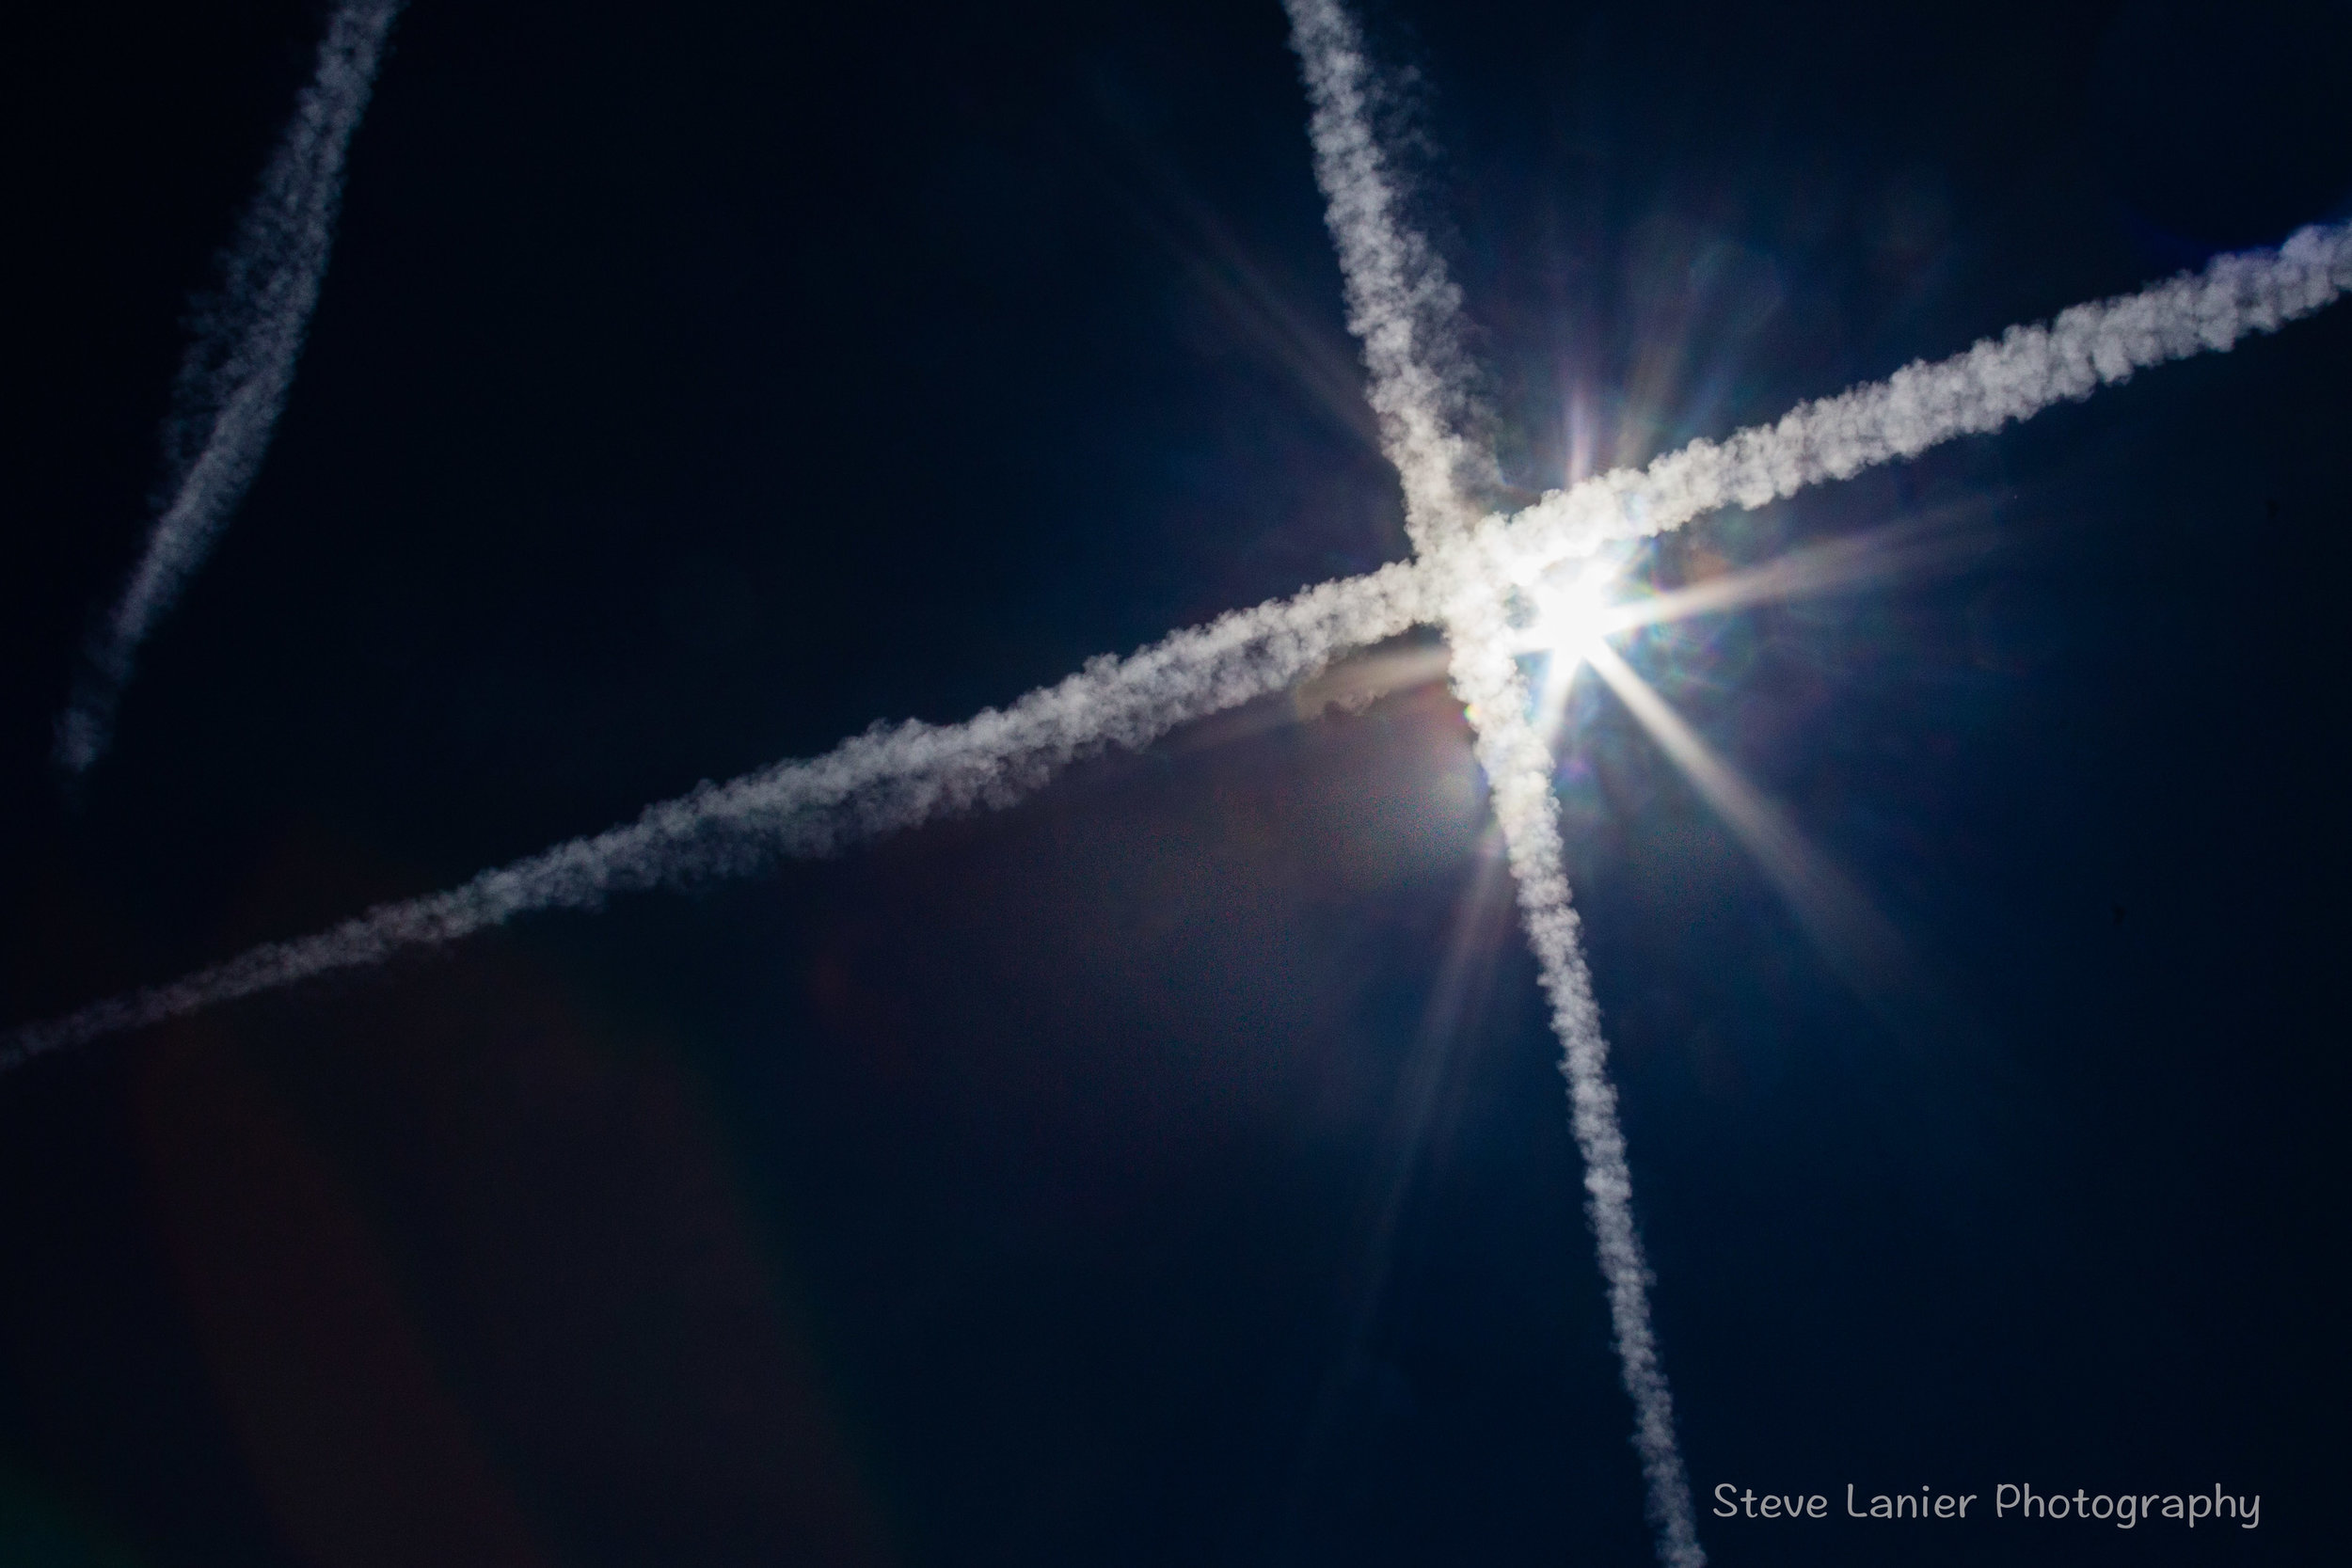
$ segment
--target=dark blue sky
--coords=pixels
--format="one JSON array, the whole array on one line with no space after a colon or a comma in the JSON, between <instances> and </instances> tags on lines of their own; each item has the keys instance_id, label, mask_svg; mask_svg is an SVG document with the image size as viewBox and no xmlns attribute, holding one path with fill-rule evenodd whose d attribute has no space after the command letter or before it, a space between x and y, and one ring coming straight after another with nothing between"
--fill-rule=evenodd
<instances>
[{"instance_id":1,"label":"dark blue sky","mask_svg":"<svg viewBox=\"0 0 2352 1568\"><path fill-rule=\"evenodd\" d=\"M1284 699L1083 768L1020 806L744 882L569 914L43 1062L0 1085L0 1560L41 1563L1641 1563L1650 1551L1551 1041L1500 882L1460 709L1432 686L1304 722ZM69 805L44 761L83 631L135 552L184 310L309 68L317 6L45 9L8 24L5 143L23 294L6 387L8 567L0 574L0 1013L24 1022L432 888L888 717L954 720L1179 626L1404 554L1399 498L1373 446L1276 4L846 10L414 3L353 150L344 223L294 397L253 495L145 657L110 757ZM1581 687L1561 788L1704 1541L1724 1565L2320 1561L2341 1484L2343 684L2352 315L2343 310L1901 467L1692 528L1639 565L1662 586L1904 519L1938 518L1971 548L1935 574L1630 637L1626 656L1853 879L1911 945L1918 977L1867 1006L1613 697ZM2343 7L2182 3L2069 8L1378 6L1369 23L1383 60L1410 69L1422 216L1460 280L1507 479L1541 490L1577 460L1635 461L2347 208ZM1784 1492L2259 1492L2262 1528L1723 1522L1703 1511L1722 1481Z\"/></svg>"}]
</instances>

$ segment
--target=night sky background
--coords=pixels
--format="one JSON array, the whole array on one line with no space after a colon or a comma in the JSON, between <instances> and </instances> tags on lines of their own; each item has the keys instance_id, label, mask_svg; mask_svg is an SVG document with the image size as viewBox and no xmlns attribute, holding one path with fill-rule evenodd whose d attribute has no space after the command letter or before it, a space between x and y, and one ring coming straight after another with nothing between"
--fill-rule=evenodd
<instances>
[{"instance_id":1,"label":"night sky background","mask_svg":"<svg viewBox=\"0 0 2352 1568\"><path fill-rule=\"evenodd\" d=\"M1024 803L736 884L622 899L45 1060L0 1083L0 1562L40 1564L1640 1564L1652 1551L1555 1063L1457 705L1426 685L1346 714L1284 696L1076 770ZM415 1L353 148L343 225L294 395L251 499L146 653L110 756L69 802L46 763L78 645L136 553L184 314L310 70L324 7L234 2L16 11L0 59L17 289L0 426L0 1022L27 1022L466 876L887 717L953 721L1180 626L1406 554L1396 483L1376 453L1275 1L861 8ZM2345 581L2352 567L2352 306L1768 511L1703 520L1638 562L1660 587L1919 516L1969 543L1934 573L1629 636L1626 656L1854 879L1911 944L1917 976L1867 1006L1613 696L1581 685L1560 784L1703 1539L1721 1564L2316 1562L2343 1531ZM1382 5L1368 19L1382 59L1410 71L1422 211L1462 285L1505 477L1533 494L1585 463L1633 462L2331 214L2352 198L2352 12L2286 4ZM1705 1511L1721 1481L1781 1491L2259 1492L2262 1527L1723 1522Z\"/></svg>"}]
</instances>

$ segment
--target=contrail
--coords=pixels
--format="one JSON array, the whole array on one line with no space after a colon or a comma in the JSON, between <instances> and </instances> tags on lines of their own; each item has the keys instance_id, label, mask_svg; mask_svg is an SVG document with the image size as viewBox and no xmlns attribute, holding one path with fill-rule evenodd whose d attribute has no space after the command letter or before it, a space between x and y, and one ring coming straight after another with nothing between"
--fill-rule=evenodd
<instances>
[{"instance_id":1,"label":"contrail","mask_svg":"<svg viewBox=\"0 0 2352 1568\"><path fill-rule=\"evenodd\" d=\"M1535 723L1507 611L1512 589L1611 542L1657 534L1726 504L1756 505L2080 398L2153 365L2233 344L2327 306L2352 285L2352 226L2304 229L2277 250L2237 254L2138 293L2077 307L1949 358L1799 406L1782 420L1554 492L1518 515L1481 515L1472 496L1492 465L1456 428L1469 408L1454 324L1460 297L1427 242L1402 218L1403 194L1371 124L1377 88L1355 24L1334 0L1285 0L1313 108L1311 139L1385 447L1401 476L1417 560L1226 615L954 726L880 725L814 760L787 762L650 807L636 822L485 872L453 891L379 907L321 935L265 945L172 983L126 994L0 1038L0 1072L44 1053L477 932L535 909L598 907L611 894L752 873L784 856L815 854L955 812L1009 803L1075 760L1115 745L1139 748L1180 724L1295 685L1341 653L1431 622L1444 628L1558 1035L1588 1202L1662 1564L1705 1564L1648 1306L1649 1272L1632 1216L1629 1165L1562 850L1552 757ZM334 15L312 84L224 263L224 283L183 364L169 439L177 484L57 733L58 763L77 774L101 755L137 646L250 482L283 401L327 255L344 150L365 103L398 0L352 0Z\"/></svg>"},{"instance_id":2,"label":"contrail","mask_svg":"<svg viewBox=\"0 0 2352 1568\"><path fill-rule=\"evenodd\" d=\"M1799 547L1764 562L1674 590L1592 608L1580 617L1580 630L1593 639L1610 638L1625 631L1750 607L1837 593L1957 568L1983 559L1995 546L1991 537L1957 524L1954 519L1979 509L1974 505L1943 507L1868 531ZM1342 662L1294 689L1293 717L1311 720L1332 706L1353 713L1393 692L1446 678L1453 657L1445 645L1397 648ZM1514 632L1514 650L1525 654L1552 652L1557 639L1540 623Z\"/></svg>"},{"instance_id":3,"label":"contrail","mask_svg":"<svg viewBox=\"0 0 2352 1568\"><path fill-rule=\"evenodd\" d=\"M40 1054L332 972L377 963L405 948L451 942L536 909L597 906L608 894L751 873L779 858L828 852L946 814L1009 803L1071 762L1109 747L1144 745L1171 728L1311 678L1333 657L1421 626L1454 622L1456 634L1494 635L1448 607L1464 598L1491 603L1495 581L1534 579L1565 555L1556 531L1525 535L1518 519L1489 518L1462 542L1438 546L1420 560L1330 582L1174 634L1123 660L1104 656L1066 680L958 725L882 724L816 759L787 762L649 807L637 821L484 873L459 889L376 909L324 934L262 947L164 986L136 991L0 1037L0 1071ZM2344 230L2308 230L2290 244L2328 249L2332 295L2352 285ZM1526 710L1494 695L1479 712ZM2285 253L2258 252L2226 261L2260 263ZM1771 426L1729 437L1733 448ZM1612 493L1637 494L1641 476Z\"/></svg>"},{"instance_id":4,"label":"contrail","mask_svg":"<svg viewBox=\"0 0 2352 1568\"><path fill-rule=\"evenodd\" d=\"M1520 574L1564 557L1587 554L1607 542L1656 534L1729 504L1753 507L1966 435L1987 433L2172 359L2228 350L2240 341L2319 310L2352 287L2352 225L2305 227L2278 248L2219 256L2204 268L2131 294L2074 306L2045 325L2020 325L1940 362L1914 362L1886 379L1799 405L1773 425L1750 427L1719 443L1698 439L1640 470L1618 469L1546 496L1507 523L1490 518L1487 534Z\"/></svg>"},{"instance_id":5,"label":"contrail","mask_svg":"<svg viewBox=\"0 0 2352 1568\"><path fill-rule=\"evenodd\" d=\"M1521 912L1564 1053L1562 1069L1569 1086L1572 1127L1584 1163L1587 1209L1607 1289L1623 1381L1635 1407L1634 1445L1641 1457L1661 1561L1669 1568L1699 1568L1708 1560L1698 1542L1688 1480L1675 1434L1670 1390L1660 1357L1647 1298L1652 1280L1631 1211L1631 1178L1596 1001L1579 939L1581 925L1565 870L1552 755L1528 716L1532 705L1499 596L1466 593L1455 599L1445 621L1454 654L1453 683L1466 704L1518 888Z\"/></svg>"},{"instance_id":6,"label":"contrail","mask_svg":"<svg viewBox=\"0 0 2352 1568\"><path fill-rule=\"evenodd\" d=\"M863 839L959 812L1009 803L1077 760L1113 746L1142 747L1177 725L1291 687L1342 650L1378 641L1435 618L1427 570L1405 563L1312 588L1172 635L1124 659L1099 658L1061 682L957 725L882 724L815 759L784 763L649 807L636 821L483 873L454 890L381 906L317 936L267 944L169 984L129 993L0 1039L0 1072L38 1055L329 973L379 963L404 949L447 943L539 909L598 907L612 894L751 874L781 858L825 854Z\"/></svg>"},{"instance_id":7,"label":"contrail","mask_svg":"<svg viewBox=\"0 0 2352 1568\"><path fill-rule=\"evenodd\" d=\"M1335 0L1284 0L1311 103L1310 135L1344 283L1350 330L1360 341L1385 453L1399 471L1406 498L1407 531L1420 553L1475 521L1479 511L1465 499L1466 479L1489 465L1454 425L1468 409L1458 341L1459 292L1426 239L1404 220L1405 188L1380 146L1371 119L1379 88L1355 22Z\"/></svg>"},{"instance_id":8,"label":"contrail","mask_svg":"<svg viewBox=\"0 0 2352 1568\"><path fill-rule=\"evenodd\" d=\"M2301 230L2277 251L2220 257L2204 270L2140 293L2068 309L2048 325L2022 326L1936 364L1913 363L1883 382L1799 406L1775 425L1744 430L1721 445L1699 440L1637 472L1623 469L1548 496L1514 519L1489 518L1480 531L1499 568L1489 583L1529 581L1563 558L1591 553L1610 542L1662 532L1729 503L1754 506L1967 434L1986 433L2169 360L2221 349L2328 305L2352 280L2352 228ZM1602 1035L1561 852L1552 758L1534 727L1502 595L1462 570L1446 613L1454 685L1468 707L1565 1057L1576 1132L1626 1386L1636 1408L1636 1436L1666 1568L1697 1568L1706 1561L1672 1420L1671 1394L1656 1345L1647 1299L1650 1275L1630 1211L1630 1180ZM1597 655L1605 674L1631 675L1604 645ZM1888 935L1864 921L1856 928L1875 953ZM1801 884L1827 903L1830 884L1816 878ZM1867 907L1855 898L1836 900L1842 912ZM1753 813L1744 826L1761 831L1767 818ZM1332 0L1292 0L1295 10Z\"/></svg>"},{"instance_id":9,"label":"contrail","mask_svg":"<svg viewBox=\"0 0 2352 1568\"><path fill-rule=\"evenodd\" d=\"M227 251L220 256L218 287L197 302L165 432L167 477L157 516L121 597L90 637L68 707L56 724L54 760L69 778L81 775L108 750L118 705L143 641L199 565L252 482L284 405L330 251L347 146L368 103L387 36L403 0L346 0L334 13L319 48L316 69Z\"/></svg>"},{"instance_id":10,"label":"contrail","mask_svg":"<svg viewBox=\"0 0 2352 1568\"><path fill-rule=\"evenodd\" d=\"M1552 757L1535 728L1504 610L1511 578L1474 570L1451 574L1442 610L1455 691L1465 703L1564 1058L1574 1134L1584 1164L1586 1195L1625 1386L1635 1406L1635 1435L1661 1561L1669 1568L1701 1568L1705 1560L1646 1295L1651 1280L1631 1211L1631 1174L1562 852ZM1345 283L1351 329L1360 338L1387 451L1405 483L1407 533L1423 560L1460 542L1477 518L1463 484L1476 458L1453 420L1468 405L1458 372L1456 312L1460 298L1429 244L1405 221L1399 190L1370 118L1375 83L1359 28L1337 0L1284 0L1311 106L1311 141Z\"/></svg>"}]
</instances>

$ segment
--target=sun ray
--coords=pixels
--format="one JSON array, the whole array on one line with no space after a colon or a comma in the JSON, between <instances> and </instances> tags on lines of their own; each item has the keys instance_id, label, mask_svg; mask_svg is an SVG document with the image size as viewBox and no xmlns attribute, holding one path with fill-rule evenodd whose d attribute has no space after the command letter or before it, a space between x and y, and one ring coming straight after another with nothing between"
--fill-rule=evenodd
<instances>
[{"instance_id":1,"label":"sun ray","mask_svg":"<svg viewBox=\"0 0 2352 1568\"><path fill-rule=\"evenodd\" d=\"M1915 966L1899 934L1851 879L1809 841L1782 808L1705 742L1684 718L1605 641L1596 638L1580 649L1582 662L1590 666L1748 849L1833 970L1874 1007L1883 1007L1915 988Z\"/></svg>"},{"instance_id":2,"label":"sun ray","mask_svg":"<svg viewBox=\"0 0 2352 1568\"><path fill-rule=\"evenodd\" d=\"M1639 628L1766 604L1870 588L1970 567L1998 547L1998 541L1982 523L1983 503L1974 500L1851 535L1795 549L1761 563L1662 593L1607 601L1606 592L1619 575L1581 576L1565 590L1538 588L1545 609L1521 632L1518 646L1521 653L1548 652Z\"/></svg>"}]
</instances>

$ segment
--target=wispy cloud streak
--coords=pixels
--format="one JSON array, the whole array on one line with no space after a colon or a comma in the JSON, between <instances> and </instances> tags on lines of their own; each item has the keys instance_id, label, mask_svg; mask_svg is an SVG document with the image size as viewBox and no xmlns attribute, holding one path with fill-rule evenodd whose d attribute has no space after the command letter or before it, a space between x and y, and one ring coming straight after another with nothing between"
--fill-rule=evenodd
<instances>
[{"instance_id":1,"label":"wispy cloud streak","mask_svg":"<svg viewBox=\"0 0 2352 1568\"><path fill-rule=\"evenodd\" d=\"M1171 635L1129 658L1097 658L1073 677L959 724L879 726L808 762L787 762L651 806L633 822L488 871L453 891L379 908L317 936L266 945L201 972L0 1036L0 1070L44 1053L344 969L375 964L408 947L434 946L547 908L596 908L609 894L754 873L780 858L826 852L950 813L1008 804L1074 760L1116 745L1145 745L1170 729L1313 678L1336 656L1436 622L1453 628L1454 672L1486 725L1481 750L1502 813L1548 766L1541 737L1504 731L1508 745L1494 741L1495 712L1528 712L1494 584L1534 579L1563 558L1557 528L1525 534L1518 519L1495 519L1418 560L1328 583ZM2293 243L2333 255L2333 293L2348 286L2345 230L2307 230ZM1463 652L1478 639L1486 662L1470 672ZM1427 666L1418 654L1399 654L1417 680ZM1565 987L1572 1014L1580 1009L1573 974ZM2280 251L2258 251L2236 260L2259 264ZM1766 427L1726 438L1732 448ZM1724 603L1686 605L1692 614Z\"/></svg>"},{"instance_id":2,"label":"wispy cloud streak","mask_svg":"<svg viewBox=\"0 0 2352 1568\"><path fill-rule=\"evenodd\" d=\"M402 0L348 0L332 14L313 74L219 265L218 284L192 310L193 337L179 370L165 432L166 481L143 552L116 605L92 633L69 705L56 725L54 760L69 778L86 772L109 748L117 709L143 642L201 562L257 472L286 399L329 256L348 144L368 103L388 35Z\"/></svg>"},{"instance_id":3,"label":"wispy cloud streak","mask_svg":"<svg viewBox=\"0 0 2352 1568\"><path fill-rule=\"evenodd\" d=\"M1635 1406L1635 1433L1661 1560L1671 1568L1701 1568L1703 1553L1648 1303L1651 1277L1632 1214L1630 1172L1600 1024L1565 869L1551 756L1534 726L1503 609L1509 578L1470 570L1452 577L1443 610L1455 691L1464 699L1564 1059L1574 1134L1585 1166L1586 1211L1595 1232L1624 1384ZM1405 484L1408 533L1424 559L1465 537L1476 512L1463 487L1474 455L1454 422L1469 403L1457 373L1457 293L1425 239L1404 219L1396 179L1371 121L1373 76L1359 31L1337 0L1285 0L1313 112L1310 135L1347 289L1351 328L1361 339L1386 448Z\"/></svg>"},{"instance_id":4,"label":"wispy cloud streak","mask_svg":"<svg viewBox=\"0 0 2352 1568\"><path fill-rule=\"evenodd\" d=\"M1375 134L1374 116L1380 87L1354 19L1334 0L1284 0L1311 108L1310 134L1344 283L1350 331L1359 340L1370 378L1370 400L1380 423L1383 448L1404 483L1408 533L1422 553L1469 528L1479 513L1467 499L1467 479L1484 466L1482 454L1456 428L1469 407L1458 339L1460 294L1434 248L1404 217L1407 190Z\"/></svg>"},{"instance_id":5,"label":"wispy cloud streak","mask_svg":"<svg viewBox=\"0 0 2352 1568\"><path fill-rule=\"evenodd\" d=\"M2208 352L2225 352L2242 341L2323 309L2352 286L2352 225L2306 227L2279 248L2218 256L2202 269L2130 294L2072 307L2048 323L2015 326L1940 362L1914 362L1886 379L1799 405L1774 424L1745 428L1721 442L1696 440L1641 469L1621 468L1549 495L1510 520L1490 519L1486 531L1493 546L1521 576L1565 557L1588 554L1608 542L1656 534L1728 505L1759 506L1819 483L1848 478L1867 467L1913 456L1956 436L1986 433L2128 379L2139 370Z\"/></svg>"},{"instance_id":6,"label":"wispy cloud streak","mask_svg":"<svg viewBox=\"0 0 2352 1568\"><path fill-rule=\"evenodd\" d=\"M1552 755L1529 716L1531 702L1498 595L1466 593L1455 598L1446 622L1454 655L1453 682L1466 703L1498 823L1503 831L1525 927L1563 1050L1562 1069L1568 1083L1572 1129L1584 1162L1588 1213L1607 1291L1623 1381L1635 1407L1634 1444L1641 1457L1661 1561L1670 1568L1697 1568L1707 1560L1697 1538L1689 1483L1674 1429L1672 1401L1647 1303L1651 1275L1633 1217L1630 1170L1598 1010L1580 940L1581 924L1565 874Z\"/></svg>"},{"instance_id":7,"label":"wispy cloud streak","mask_svg":"<svg viewBox=\"0 0 2352 1568\"><path fill-rule=\"evenodd\" d=\"M595 906L609 893L754 871L780 856L823 852L957 810L1005 804L1072 760L1106 746L1145 744L1168 729L1312 677L1335 656L1446 618L1445 607L1464 595L1488 598L1497 576L1530 581L1561 558L1556 532L1522 548L1512 519L1493 519L1474 536L1360 578L1336 580L1170 636L1125 661L1103 657L1071 678L958 726L880 726L813 761L788 762L651 807L638 821L485 873L459 890L379 909L322 935L265 947L169 984L133 993L0 1037L0 1070L45 1051L103 1037L331 972L378 962L404 948L451 941L539 908ZM1488 705L1510 711L1510 682L1499 669ZM2341 252L2344 231L2319 230ZM1414 679L1428 666L1406 653Z\"/></svg>"},{"instance_id":8,"label":"wispy cloud streak","mask_svg":"<svg viewBox=\"0 0 2352 1568\"><path fill-rule=\"evenodd\" d=\"M1432 622L1444 628L1558 1037L1593 1225L1661 1562L1672 1568L1705 1564L1648 1304L1652 1277L1634 1222L1627 1149L1562 850L1553 764L1516 657L1521 639L1505 616L1511 590L1612 542L1659 533L1726 504L1755 505L2032 414L2169 359L2217 350L2326 306L2352 285L2352 228L2306 229L2278 250L2233 255L2140 293L2085 306L1750 429L1553 493L1517 516L1481 515L1471 498L1488 466L1457 426L1470 408L1454 330L1459 296L1427 242L1403 219L1403 192L1374 132L1377 86L1354 23L1333 0L1285 0L1314 110L1311 135L1385 450L1401 474L1417 560L1232 613L956 725L880 725L818 758L783 764L649 807L636 821L481 874L457 889L374 909L323 934L265 945L172 983L122 995L0 1038L0 1072L49 1052L473 934L535 910L598 907L612 894L755 873L782 857L814 855L954 813L1009 803L1074 761L1111 746L1142 747L1179 725L1310 680L1336 655ZM177 485L58 732L58 762L77 773L100 756L136 648L249 483L283 401L326 257L344 151L399 0L367 0L337 11L312 84L225 266L226 283L183 366L171 440ZM1891 934L1773 809L1603 644L1584 654L1758 855L1795 906L1850 951L1883 955ZM1619 612L1629 626L1862 580L1886 569L1886 559L1832 549L1801 566L1762 570ZM1405 653L1388 675L1423 669L1423 655Z\"/></svg>"},{"instance_id":9,"label":"wispy cloud streak","mask_svg":"<svg viewBox=\"0 0 2352 1568\"><path fill-rule=\"evenodd\" d=\"M451 891L379 907L320 935L265 945L175 982L104 1001L51 1022L22 1028L0 1042L0 1071L43 1053L331 973L379 963L403 950L448 943L536 910L598 907L613 894L753 874L782 858L818 855L944 816L1012 802L1074 761L1115 746L1142 747L1178 725L1286 689L1317 672L1337 652L1380 641L1435 617L1425 570L1401 564L1317 587L1177 633L1124 659L1099 658L1061 682L957 725L881 724L816 759L787 762L651 806L636 821L485 872Z\"/></svg>"}]
</instances>

